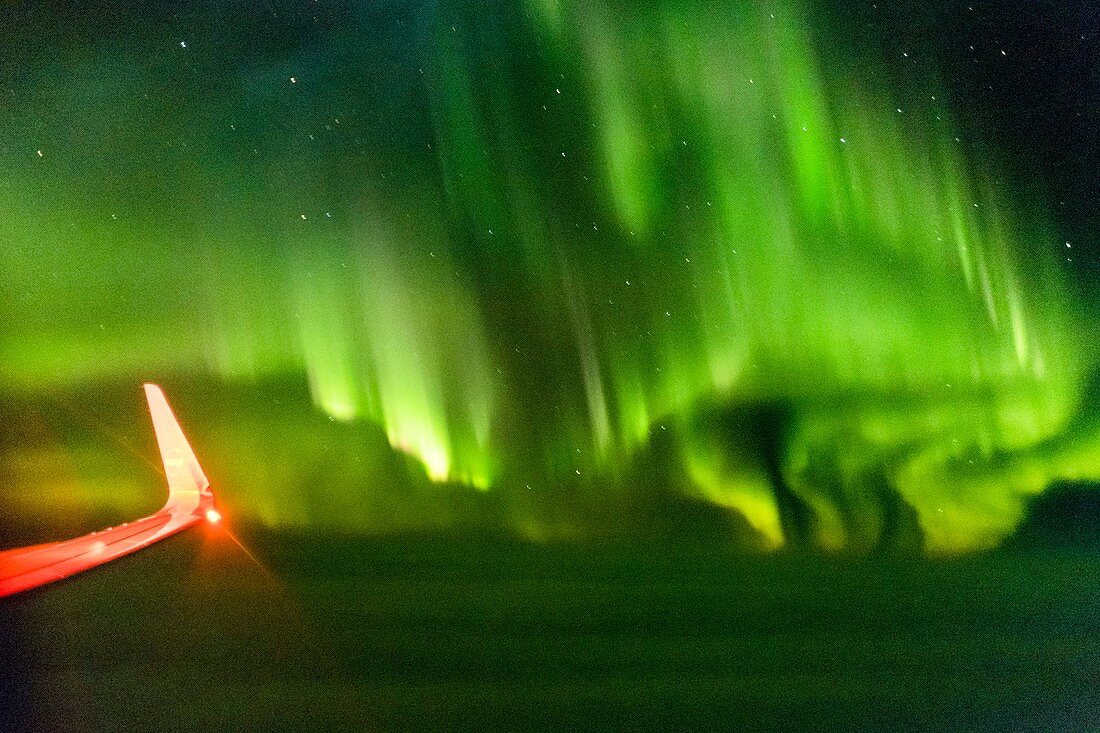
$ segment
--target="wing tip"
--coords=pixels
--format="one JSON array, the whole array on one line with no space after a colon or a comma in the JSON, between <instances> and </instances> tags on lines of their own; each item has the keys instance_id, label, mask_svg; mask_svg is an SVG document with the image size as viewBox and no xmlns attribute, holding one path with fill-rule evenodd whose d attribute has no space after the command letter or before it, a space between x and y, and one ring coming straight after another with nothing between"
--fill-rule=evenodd
<instances>
[{"instance_id":1,"label":"wing tip","mask_svg":"<svg viewBox=\"0 0 1100 733\"><path fill-rule=\"evenodd\" d=\"M147 398L157 441L169 486L170 492L176 490L203 490L209 487L210 483L185 435L181 426L162 389L156 383L146 382L143 385Z\"/></svg>"}]
</instances>

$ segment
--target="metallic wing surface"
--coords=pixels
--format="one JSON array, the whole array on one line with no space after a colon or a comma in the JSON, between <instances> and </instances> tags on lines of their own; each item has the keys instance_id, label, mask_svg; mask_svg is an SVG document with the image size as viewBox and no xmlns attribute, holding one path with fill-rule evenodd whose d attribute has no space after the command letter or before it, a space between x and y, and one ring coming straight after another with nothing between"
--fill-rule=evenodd
<instances>
[{"instance_id":1,"label":"metallic wing surface","mask_svg":"<svg viewBox=\"0 0 1100 733\"><path fill-rule=\"evenodd\" d=\"M144 388L168 484L168 500L157 513L130 522L69 540L11 549L0 553L0 597L32 589L98 566L153 544L203 520L217 521L219 516L214 508L214 500L209 483L162 390L156 384L145 384Z\"/></svg>"}]
</instances>

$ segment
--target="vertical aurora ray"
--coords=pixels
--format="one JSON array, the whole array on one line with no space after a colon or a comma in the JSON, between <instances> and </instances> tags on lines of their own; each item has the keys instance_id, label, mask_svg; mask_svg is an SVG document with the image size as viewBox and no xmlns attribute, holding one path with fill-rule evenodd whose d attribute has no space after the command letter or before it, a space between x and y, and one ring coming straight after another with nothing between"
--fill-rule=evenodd
<instances>
[{"instance_id":1,"label":"vertical aurora ray","mask_svg":"<svg viewBox=\"0 0 1100 733\"><path fill-rule=\"evenodd\" d=\"M983 502L970 484L950 472L951 455L972 450L1025 451L1058 433L1073 408L1079 361L1068 338L1069 298L1049 263L1029 261L1027 278L1017 254L1029 239L1053 239L1040 225L1018 232L1011 205L950 146L950 114L943 108L892 109L889 89L828 73L814 50L828 41L805 30L817 26L795 2L763 10L739 3L724 14L702 13L693 3L632 9L617 4L557 3L544 40L555 53L583 60L573 76L589 82L581 96L594 129L597 200L611 201L621 240L571 252L572 268L607 275L593 251L624 261L622 283L651 295L639 301L619 287L618 302L572 321L597 451L606 455L607 423L617 426L615 444L629 452L639 413L655 418L688 414L702 404L774 402L788 405L782 444L785 480L810 513L814 541L826 547L873 546L884 540L895 494L913 511L932 549L982 546L1010 531L1035 483L1021 477L999 475L1000 496ZM778 509L749 465L720 476L713 440L693 447L689 436L684 459L704 495L742 512L766 537L778 542ZM912 432L884 445L848 432L807 427L823 419L816 404L847 400L855 419L900 405ZM596 301L610 293L599 276L567 288L570 303ZM997 415L1003 412L1031 426L1025 438ZM925 412L944 415L940 429L919 429ZM952 405L957 402L984 404L987 414ZM647 259L664 265L647 282ZM736 437L726 437L725 451L737 455ZM546 6L538 6L530 17L548 18ZM944 505L953 484L960 497ZM846 424L835 414L826 424Z\"/></svg>"},{"instance_id":2,"label":"vertical aurora ray","mask_svg":"<svg viewBox=\"0 0 1100 733\"><path fill-rule=\"evenodd\" d=\"M315 51L256 59L238 49L204 62L194 41L187 72L120 59L116 82L96 82L91 63L70 81L47 63L27 66L39 85L56 91L0 114L0 133L20 140L80 111L80 130L57 127L42 156L3 161L0 272L12 291L0 304L0 373L14 389L43 390L165 369L244 383L297 378L340 435L370 434L416 460L441 497L470 486L485 490L532 537L585 528L585 506L624 507L651 488L634 486L630 467L660 454L668 487L740 515L768 547L801 540L828 549L868 550L918 534L930 550L947 552L991 546L1013 531L1031 497L1059 478L1100 477L1096 431L1082 428L1082 382L1093 364L1080 345L1079 308L1046 244L1058 240L1042 208L1013 189L994 165L979 166L934 77L898 81L813 5L797 2L647 3L528 0L523 6L437 2L384 33L363 23L333 31ZM322 514L310 503L347 504L345 516L383 523L376 483L407 480L373 448L363 450L377 465L346 497L308 496L295 488L254 502L265 522ZM141 101L183 78L209 79L216 69L219 93L179 106ZM124 145L157 150L104 184L110 153ZM119 132L128 117L171 132L169 146L149 133ZM112 105L90 102L80 84L102 85ZM324 450L313 435L302 450ZM673 448L659 454L655 435Z\"/></svg>"},{"instance_id":3,"label":"vertical aurora ray","mask_svg":"<svg viewBox=\"0 0 1100 733\"><path fill-rule=\"evenodd\" d=\"M288 275L295 298L299 343L314 402L336 420L368 419L383 425L392 446L421 460L432 481L460 481L482 489L491 484L493 463L488 444L493 393L483 329L466 287L456 278L445 240L437 240L434 249L411 256L402 250L401 241L413 237L422 243L433 225L421 218L416 232L404 231L397 222L376 221L347 240L341 256L334 257L329 249L304 246L294 260ZM359 246L358 239L368 240L366 246Z\"/></svg>"}]
</instances>

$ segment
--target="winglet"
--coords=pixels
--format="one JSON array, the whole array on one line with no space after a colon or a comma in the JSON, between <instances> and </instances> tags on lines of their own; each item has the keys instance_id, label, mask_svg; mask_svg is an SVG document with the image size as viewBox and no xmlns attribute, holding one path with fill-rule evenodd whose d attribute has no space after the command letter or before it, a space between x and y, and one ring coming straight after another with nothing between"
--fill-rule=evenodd
<instances>
[{"instance_id":1,"label":"winglet","mask_svg":"<svg viewBox=\"0 0 1100 733\"><path fill-rule=\"evenodd\" d=\"M160 387L151 383L145 383L144 387L167 480L170 495L186 492L206 492L210 484L200 465Z\"/></svg>"}]
</instances>

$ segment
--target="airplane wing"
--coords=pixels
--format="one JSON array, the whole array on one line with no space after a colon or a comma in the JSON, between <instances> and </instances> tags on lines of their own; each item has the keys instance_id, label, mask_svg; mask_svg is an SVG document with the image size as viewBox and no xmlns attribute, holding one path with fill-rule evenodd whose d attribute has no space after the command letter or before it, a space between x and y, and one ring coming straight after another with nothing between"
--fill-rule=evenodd
<instances>
[{"instance_id":1,"label":"airplane wing","mask_svg":"<svg viewBox=\"0 0 1100 733\"><path fill-rule=\"evenodd\" d=\"M145 384L144 388L169 488L167 501L158 512L130 522L69 540L12 549L0 552L0 597L22 592L82 572L141 549L206 519L212 523L219 520L209 482L184 434L161 389L156 384Z\"/></svg>"}]
</instances>

